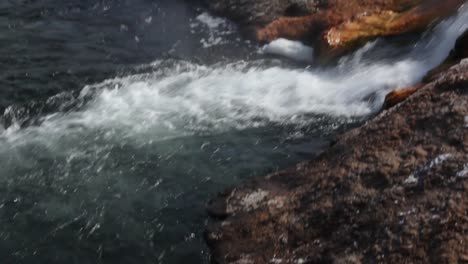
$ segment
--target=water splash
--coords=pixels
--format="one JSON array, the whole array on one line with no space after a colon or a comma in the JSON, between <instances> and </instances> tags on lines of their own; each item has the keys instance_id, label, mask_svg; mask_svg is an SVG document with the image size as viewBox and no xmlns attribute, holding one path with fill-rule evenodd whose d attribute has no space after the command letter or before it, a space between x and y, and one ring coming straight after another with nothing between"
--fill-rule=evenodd
<instances>
[{"instance_id":1,"label":"water splash","mask_svg":"<svg viewBox=\"0 0 468 264\"><path fill-rule=\"evenodd\" d=\"M384 96L389 90L410 85L420 80L426 72L438 64L446 57L458 36L467 29L468 12L465 5L456 16L441 23L410 50L407 54L377 62L367 59L365 54L375 49L375 45L369 44L343 60L336 67L323 69L293 69L276 66L271 67L255 63L243 62L206 66L180 61L173 62L169 68L162 60L153 63L153 72L108 80L100 84L85 87L81 93L80 98L91 97L91 101L87 102L80 110L63 113L59 112L47 116L42 119L39 126L33 126L19 131L11 129L3 131L0 137L2 141L22 141L25 136L38 140L42 138L46 141L69 134L82 133L86 131L105 131L123 138L147 136L156 140L187 135L198 131L216 133L232 129L263 126L271 122L283 124L303 124L308 122L307 116L311 114L320 114L349 117L363 116L373 113L380 108ZM393 49L390 45L387 49Z\"/></svg>"},{"instance_id":2,"label":"water splash","mask_svg":"<svg viewBox=\"0 0 468 264\"><path fill-rule=\"evenodd\" d=\"M323 141L318 140L291 150L293 143L281 143L289 127L314 124L337 117L360 117L377 111L387 90L414 83L447 55L457 36L466 29L467 13L464 8L457 17L443 22L407 52L394 56L388 53L382 61L373 59L373 52L396 51L391 46L384 49L375 42L367 45L332 68L301 69L270 65L267 61L243 62L205 66L183 61L162 60L136 69L139 74L115 78L85 88L78 94L60 94L48 100L46 109L51 113L31 122L30 112L13 107L7 109L8 124L0 132L0 208L3 221L0 227L0 243L5 242L24 263L23 257L31 259L30 264L51 258L63 260L99 257L103 250L115 258L102 263L115 263L115 259L151 263L158 259L163 262L184 263L193 261L202 243L200 233L192 240L193 233L203 228L202 207L213 192L235 183L240 175L265 174L270 168L289 166L304 158L301 152L319 150L313 145ZM314 135L322 136L326 129L319 127ZM295 133L303 130L289 129Z\"/></svg>"},{"instance_id":3,"label":"water splash","mask_svg":"<svg viewBox=\"0 0 468 264\"><path fill-rule=\"evenodd\" d=\"M282 38L275 40L261 48L261 52L268 54L272 54L286 57L297 61L312 62L314 54L313 48L309 47L298 41L293 41Z\"/></svg>"}]
</instances>

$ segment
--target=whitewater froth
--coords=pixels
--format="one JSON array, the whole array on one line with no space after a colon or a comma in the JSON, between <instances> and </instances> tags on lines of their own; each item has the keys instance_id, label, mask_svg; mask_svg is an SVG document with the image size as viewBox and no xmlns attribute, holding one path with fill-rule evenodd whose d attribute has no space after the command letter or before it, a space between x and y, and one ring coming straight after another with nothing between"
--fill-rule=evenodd
<instances>
[{"instance_id":1,"label":"whitewater froth","mask_svg":"<svg viewBox=\"0 0 468 264\"><path fill-rule=\"evenodd\" d=\"M418 42L410 52L399 58L389 58L384 62L367 62L363 54L374 48L372 43L343 60L336 67L321 69L294 69L277 66L270 67L255 63L243 62L205 66L183 61L175 61L170 68L159 67L164 63L160 61L154 63L152 72L107 80L103 83L86 87L81 93L80 97L86 97L93 90L93 98L78 110L65 113L54 113L43 118L41 125L12 132L3 131L0 137L7 141L14 141L27 134L34 138L55 138L61 135L102 131L103 135L115 135L125 138L137 136L146 136L156 140L188 135L197 132L214 133L231 129L240 129L265 125L269 123L303 124L308 122L307 116L311 114L321 114L346 117L359 117L373 113L380 108L384 96L389 90L410 85L421 79L426 72L442 61L449 51L456 39L467 27L468 14L464 6L457 17L445 21L436 27L430 36Z\"/></svg>"},{"instance_id":2,"label":"whitewater froth","mask_svg":"<svg viewBox=\"0 0 468 264\"><path fill-rule=\"evenodd\" d=\"M32 101L28 106L9 106L0 122L0 212L3 221L0 227L0 245L7 243L3 256L13 252L17 258L9 262L50 263L52 258L61 264L71 258L83 261L99 258L104 263L127 262L152 263L156 260L166 263L198 263L196 256L205 251L201 231L205 225L203 211L206 201L217 192L253 175L264 175L275 170L292 166L303 159L310 159L329 145L329 137L349 127L343 123L378 111L386 91L418 82L427 71L445 58L456 38L467 26L467 14L464 8L457 18L448 20L430 32L413 47L395 48L381 40L369 44L332 67L306 69L269 59L204 65L182 60L165 59L137 67L129 73L99 83L86 86L80 91L59 93L43 103ZM231 44L223 29L222 20L198 21L193 30L207 32L204 36L220 37ZM225 46L220 44L204 51L225 50ZM159 16L153 15L153 22L146 20L144 25L157 24ZM87 23L77 19L79 27ZM201 22L213 22L205 26ZM130 9L125 14L133 15Z\"/></svg>"}]
</instances>

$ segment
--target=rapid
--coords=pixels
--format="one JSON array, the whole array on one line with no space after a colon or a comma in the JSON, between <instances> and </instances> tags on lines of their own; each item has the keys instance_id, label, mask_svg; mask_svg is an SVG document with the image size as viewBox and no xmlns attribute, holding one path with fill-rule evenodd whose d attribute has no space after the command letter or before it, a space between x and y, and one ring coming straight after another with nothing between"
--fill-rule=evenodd
<instances>
[{"instance_id":1,"label":"rapid","mask_svg":"<svg viewBox=\"0 0 468 264\"><path fill-rule=\"evenodd\" d=\"M358 124L379 111L386 93L394 89L414 84L447 56L457 37L468 28L468 6L462 7L457 15L438 24L432 29L401 44L394 44L382 39L375 40L331 66L316 66L313 61L297 62L273 54L289 55L288 42L277 43L274 48L260 47L243 40L231 22L210 15L198 7L190 8L181 1L156 1L156 7L141 0L124 9L128 3L121 1L93 5L86 1L47 12L79 12L65 24L84 23L91 32L101 23L113 28L103 18L90 20L85 12L111 12L110 19L138 19L140 27L128 22L116 21L115 26L117 43L106 46L117 54L128 47L124 56L115 62L102 59L98 67L92 67L82 73L94 76L67 87L69 79L39 81L34 87L43 87L47 92L45 96L35 90L27 99L1 100L4 112L0 124L0 258L9 263L145 263L209 263L209 256L201 234L206 220L204 205L212 195L235 183L253 176L260 176L310 158L322 151L336 134ZM22 26L44 23L43 31L54 30L55 16L44 22L41 17L36 22ZM83 61L71 68L94 63L95 57ZM1 12L10 12L14 7L0 5ZM165 37L173 22L180 26ZM79 55L72 55L68 60L79 60ZM122 10L130 13L120 18ZM14 98L11 92L2 97ZM171 16L171 12L177 12L178 18ZM313 48L305 47L307 55ZM51 5L60 5L52 1L47 1Z\"/></svg>"}]
</instances>

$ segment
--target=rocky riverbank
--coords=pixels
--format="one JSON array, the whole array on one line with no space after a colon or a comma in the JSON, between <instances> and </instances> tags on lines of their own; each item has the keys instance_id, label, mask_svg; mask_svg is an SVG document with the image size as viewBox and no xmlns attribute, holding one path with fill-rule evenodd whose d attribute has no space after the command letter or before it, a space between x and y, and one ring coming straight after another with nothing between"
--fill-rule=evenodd
<instances>
[{"instance_id":1,"label":"rocky riverbank","mask_svg":"<svg viewBox=\"0 0 468 264\"><path fill-rule=\"evenodd\" d=\"M254 179L242 185L227 190L209 203L208 209L213 221L207 226L206 239L212 251L212 260L216 263L440 263L468 263L468 83L467 34L463 34L447 61L428 75L421 84L393 94L395 101L387 103L387 108L363 126L342 134L331 147L317 158L280 172Z\"/></svg>"},{"instance_id":2,"label":"rocky riverbank","mask_svg":"<svg viewBox=\"0 0 468 264\"><path fill-rule=\"evenodd\" d=\"M434 23L454 13L466 0L449 0L445 1L429 0L357 0L353 1L343 0L205 0L212 11L220 15L226 16L236 21L259 42L269 42L279 38L285 38L314 44L317 51L316 56L325 61L343 54L364 44L368 41L383 36L393 36L411 32L423 31Z\"/></svg>"}]
</instances>

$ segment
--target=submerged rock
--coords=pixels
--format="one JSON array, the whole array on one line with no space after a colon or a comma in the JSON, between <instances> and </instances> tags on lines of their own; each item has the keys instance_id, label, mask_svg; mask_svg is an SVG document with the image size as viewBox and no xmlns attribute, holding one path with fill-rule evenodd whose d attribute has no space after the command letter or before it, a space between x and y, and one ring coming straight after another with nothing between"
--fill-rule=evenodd
<instances>
[{"instance_id":1,"label":"submerged rock","mask_svg":"<svg viewBox=\"0 0 468 264\"><path fill-rule=\"evenodd\" d=\"M383 112L363 126L343 134L332 147L313 161L301 163L295 167L254 180L225 192L210 203L209 210L216 220L207 227L206 237L214 263L440 263L465 263L468 259L468 178L464 176L468 159L468 132L466 124L468 113L468 64L461 62L438 75L406 101L391 109Z\"/></svg>"}]
</instances>

